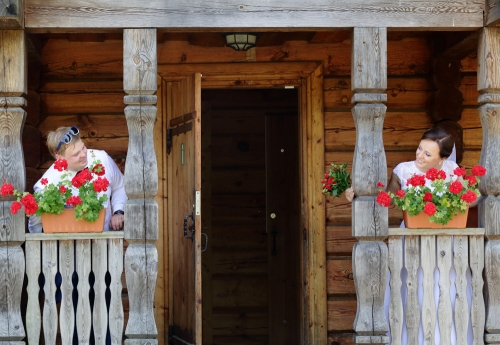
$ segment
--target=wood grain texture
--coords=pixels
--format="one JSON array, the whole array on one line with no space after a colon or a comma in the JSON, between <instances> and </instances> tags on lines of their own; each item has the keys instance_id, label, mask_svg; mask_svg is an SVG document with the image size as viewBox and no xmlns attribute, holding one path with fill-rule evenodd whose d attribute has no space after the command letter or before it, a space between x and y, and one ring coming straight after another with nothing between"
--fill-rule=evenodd
<instances>
[{"instance_id":1,"label":"wood grain texture","mask_svg":"<svg viewBox=\"0 0 500 345\"><path fill-rule=\"evenodd\" d=\"M0 241L10 242L15 243L20 243L24 241L25 237L25 224L26 218L24 212L18 212L15 216L10 212L10 208L13 202L11 201L0 201Z\"/></svg>"},{"instance_id":2,"label":"wood grain texture","mask_svg":"<svg viewBox=\"0 0 500 345\"><path fill-rule=\"evenodd\" d=\"M454 236L454 266L456 273L455 288L456 286L455 308L454 313L456 334L457 340L462 343L467 341L467 333L469 318L469 307L467 299L466 290L467 284L466 273L469 263L468 236Z\"/></svg>"},{"instance_id":3,"label":"wood grain texture","mask_svg":"<svg viewBox=\"0 0 500 345\"><path fill-rule=\"evenodd\" d=\"M23 30L0 30L0 62L3 68L3 72L0 76L0 96L20 96L27 93L27 54L25 38L25 34Z\"/></svg>"},{"instance_id":4,"label":"wood grain texture","mask_svg":"<svg viewBox=\"0 0 500 345\"><path fill-rule=\"evenodd\" d=\"M135 200L128 200L125 206L125 224L130 224L131 226L124 225L124 235L127 240L141 241L150 243L156 241L158 238L158 205L154 199L137 199Z\"/></svg>"},{"instance_id":5,"label":"wood grain texture","mask_svg":"<svg viewBox=\"0 0 500 345\"><path fill-rule=\"evenodd\" d=\"M406 286L407 290L406 309L406 323L408 344L418 344L418 333L420 321L420 309L417 290L418 286L417 272L419 267L419 237L414 235L415 236L406 236L404 244L404 257L405 267L407 271L407 277Z\"/></svg>"},{"instance_id":6,"label":"wood grain texture","mask_svg":"<svg viewBox=\"0 0 500 345\"><path fill-rule=\"evenodd\" d=\"M39 344L41 325L41 311L38 298L40 290L38 282L38 278L41 271L41 243L33 241L28 241L25 246L26 250L26 260L29 264L26 267L26 272L28 280L27 291L28 295L28 299L26 311L26 325L27 339L30 344Z\"/></svg>"},{"instance_id":7,"label":"wood grain texture","mask_svg":"<svg viewBox=\"0 0 500 345\"><path fill-rule=\"evenodd\" d=\"M76 265L75 269L80 283L77 285L78 295L76 314L76 324L78 335L78 339L80 343L89 343L91 329L92 317L89 298L88 299L90 288L88 282L91 270L91 240L76 240Z\"/></svg>"},{"instance_id":8,"label":"wood grain texture","mask_svg":"<svg viewBox=\"0 0 500 345\"><path fill-rule=\"evenodd\" d=\"M500 172L496 168L496 164L500 158L499 147L500 149L500 121L496 115L500 110L500 104L487 103L479 107L479 116L481 120L482 130L483 134L480 164L487 169L487 174L481 178L480 189L483 195L491 195L496 196L500 195L500 188L498 185L500 182ZM491 234L491 229L487 228L487 233Z\"/></svg>"},{"instance_id":9,"label":"wood grain texture","mask_svg":"<svg viewBox=\"0 0 500 345\"><path fill-rule=\"evenodd\" d=\"M435 252L436 244L436 240L435 236L420 236L421 267L423 272L423 298L421 312L423 330L425 343L431 343L434 339L436 323L436 308L434 298L434 270L436 266L436 250Z\"/></svg>"},{"instance_id":10,"label":"wood grain texture","mask_svg":"<svg viewBox=\"0 0 500 345\"><path fill-rule=\"evenodd\" d=\"M378 27L382 22L386 27L411 28L420 28L424 27L439 28L447 27L459 29L478 28L483 26L483 18L484 2L475 0L464 3L440 1L430 3L423 1L403 1L396 4L382 0L367 3L360 1L339 1L332 4L324 0L315 0L305 4L296 0L287 2L283 0L270 3L263 0L243 3L232 0L225 2L186 7L182 1L144 3L137 0L129 0L118 5L111 0L102 1L93 6L82 0L72 2L71 5L62 6L54 0L46 2L42 0L26 0L25 22L26 28L52 28L111 28L146 27L200 30L200 28L226 29L231 28L253 28L268 31L278 28L286 28L290 26L290 17L294 20L294 29L311 27L324 28L336 27L340 28L353 27Z\"/></svg>"},{"instance_id":11,"label":"wood grain texture","mask_svg":"<svg viewBox=\"0 0 500 345\"><path fill-rule=\"evenodd\" d=\"M95 279L93 287L94 293L95 294L92 315L92 325L94 334L95 344L105 345L106 341L106 334L108 326L108 314L105 297L106 289L105 275L108 270L108 263L107 240L92 240L91 244L92 246L92 271L94 274ZM113 319L114 314L111 314Z\"/></svg>"},{"instance_id":12,"label":"wood grain texture","mask_svg":"<svg viewBox=\"0 0 500 345\"><path fill-rule=\"evenodd\" d=\"M450 292L450 272L452 265L452 260L453 256L452 253L451 236L437 236L436 250L437 256L437 267L439 270L439 296L440 296L438 304L438 322L441 342L444 344L451 344L452 309Z\"/></svg>"},{"instance_id":13,"label":"wood grain texture","mask_svg":"<svg viewBox=\"0 0 500 345\"><path fill-rule=\"evenodd\" d=\"M1 6L0 7L0 28L19 29L24 29L24 0L11 0Z\"/></svg>"},{"instance_id":14,"label":"wood grain texture","mask_svg":"<svg viewBox=\"0 0 500 345\"><path fill-rule=\"evenodd\" d=\"M370 196L362 196L355 198L352 204L352 233L355 238L362 240L367 238L383 240L387 237L388 225L388 209L379 205L375 200L377 198Z\"/></svg>"},{"instance_id":15,"label":"wood grain texture","mask_svg":"<svg viewBox=\"0 0 500 345\"><path fill-rule=\"evenodd\" d=\"M403 241L401 236L389 236L389 268L391 276L390 281L390 295L389 316L389 320L391 339L391 345L402 345L402 336L404 316L403 299L401 292L402 283L400 278L403 267Z\"/></svg>"},{"instance_id":16,"label":"wood grain texture","mask_svg":"<svg viewBox=\"0 0 500 345\"><path fill-rule=\"evenodd\" d=\"M56 340L58 320L58 314L56 306L55 295L56 291L55 276L57 272L57 241L44 241L42 244L42 272L45 278L45 283L43 287L44 297L45 295L42 319L43 317L43 330L45 343L55 344Z\"/></svg>"},{"instance_id":17,"label":"wood grain texture","mask_svg":"<svg viewBox=\"0 0 500 345\"><path fill-rule=\"evenodd\" d=\"M488 26L497 26L500 19L500 8L498 0L487 0L485 3L485 25Z\"/></svg>"},{"instance_id":18,"label":"wood grain texture","mask_svg":"<svg viewBox=\"0 0 500 345\"><path fill-rule=\"evenodd\" d=\"M118 345L122 343L122 336L124 329L124 314L122 296L122 286L121 277L123 273L123 239L108 239L108 269L111 280L109 288L111 296L109 310L109 325L111 344Z\"/></svg>"},{"instance_id":19,"label":"wood grain texture","mask_svg":"<svg viewBox=\"0 0 500 345\"><path fill-rule=\"evenodd\" d=\"M72 276L75 271L75 258L74 241L71 240L59 241L59 271L61 275L62 281L60 289L61 289L60 325L61 340L63 344L68 344L72 343L75 326L75 315L73 305L73 289ZM40 243L37 241L27 241L27 244L35 245Z\"/></svg>"},{"instance_id":20,"label":"wood grain texture","mask_svg":"<svg viewBox=\"0 0 500 345\"><path fill-rule=\"evenodd\" d=\"M352 39L353 43L351 73L352 87L352 91L356 93L380 93L385 91L387 87L387 28L354 27Z\"/></svg>"},{"instance_id":21,"label":"wood grain texture","mask_svg":"<svg viewBox=\"0 0 500 345\"><path fill-rule=\"evenodd\" d=\"M472 291L471 312L471 316L474 344L484 344L484 340L486 311L483 293L483 288L484 284L483 279L483 271L485 266L484 257L485 252L484 247L484 236L469 236L469 253L470 267L472 278Z\"/></svg>"},{"instance_id":22,"label":"wood grain texture","mask_svg":"<svg viewBox=\"0 0 500 345\"><path fill-rule=\"evenodd\" d=\"M388 252L386 244L378 241L358 241L353 248L353 269L357 300L357 310L353 328L359 334L384 334L389 330L384 311L384 297L388 271L387 272Z\"/></svg>"},{"instance_id":23,"label":"wood grain texture","mask_svg":"<svg viewBox=\"0 0 500 345\"><path fill-rule=\"evenodd\" d=\"M123 61L123 71L124 89L127 94L155 94L157 90L157 58L156 29L125 29L123 32L123 48L124 54Z\"/></svg>"}]
</instances>

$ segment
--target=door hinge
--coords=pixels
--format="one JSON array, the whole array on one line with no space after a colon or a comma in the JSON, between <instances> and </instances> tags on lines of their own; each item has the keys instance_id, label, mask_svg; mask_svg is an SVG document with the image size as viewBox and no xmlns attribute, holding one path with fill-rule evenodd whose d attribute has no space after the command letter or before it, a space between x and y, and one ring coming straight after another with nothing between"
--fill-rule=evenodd
<instances>
[{"instance_id":1,"label":"door hinge","mask_svg":"<svg viewBox=\"0 0 500 345\"><path fill-rule=\"evenodd\" d=\"M195 194L195 215L199 216L200 214L201 216L201 193L200 191L196 191Z\"/></svg>"}]
</instances>

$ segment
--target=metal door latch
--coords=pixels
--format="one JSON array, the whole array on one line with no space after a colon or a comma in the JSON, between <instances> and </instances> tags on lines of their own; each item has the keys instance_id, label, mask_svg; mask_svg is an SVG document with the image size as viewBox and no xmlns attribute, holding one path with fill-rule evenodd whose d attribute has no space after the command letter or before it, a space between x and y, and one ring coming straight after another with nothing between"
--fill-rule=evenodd
<instances>
[{"instance_id":1,"label":"metal door latch","mask_svg":"<svg viewBox=\"0 0 500 345\"><path fill-rule=\"evenodd\" d=\"M195 224L194 214L190 214L185 216L184 221L183 227L184 231L184 236L186 239L190 239L192 241L194 240ZM192 223L188 228L187 223L189 218L193 219L192 220ZM191 232L191 235L188 235L188 231Z\"/></svg>"}]
</instances>

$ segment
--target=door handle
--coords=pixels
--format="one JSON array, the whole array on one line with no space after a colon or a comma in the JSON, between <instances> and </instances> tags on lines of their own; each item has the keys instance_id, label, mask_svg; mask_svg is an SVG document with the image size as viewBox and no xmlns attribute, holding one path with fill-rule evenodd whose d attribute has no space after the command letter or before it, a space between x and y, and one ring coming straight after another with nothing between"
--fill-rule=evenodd
<instances>
[{"instance_id":1,"label":"door handle","mask_svg":"<svg viewBox=\"0 0 500 345\"><path fill-rule=\"evenodd\" d=\"M192 241L194 240L195 224L195 220L193 214L189 214L184 217L183 229L184 231L184 236L186 239L190 239ZM187 223L189 218L193 219L192 220L192 224L191 224L188 229ZM188 235L188 231L192 232L191 233L191 235Z\"/></svg>"}]
</instances>

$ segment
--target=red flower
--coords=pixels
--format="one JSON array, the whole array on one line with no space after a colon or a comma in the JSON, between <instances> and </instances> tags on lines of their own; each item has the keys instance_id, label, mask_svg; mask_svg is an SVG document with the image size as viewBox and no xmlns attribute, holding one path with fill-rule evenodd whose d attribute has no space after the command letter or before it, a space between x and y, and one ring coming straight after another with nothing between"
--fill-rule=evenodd
<instances>
[{"instance_id":1,"label":"red flower","mask_svg":"<svg viewBox=\"0 0 500 345\"><path fill-rule=\"evenodd\" d=\"M438 179L445 180L447 175L446 174L443 170L439 170L437 173L438 176L437 177Z\"/></svg>"},{"instance_id":2,"label":"red flower","mask_svg":"<svg viewBox=\"0 0 500 345\"><path fill-rule=\"evenodd\" d=\"M454 175L459 176L465 176L466 174L466 169L462 167L458 167L453 171Z\"/></svg>"},{"instance_id":3,"label":"red flower","mask_svg":"<svg viewBox=\"0 0 500 345\"><path fill-rule=\"evenodd\" d=\"M11 206L10 210L12 214L17 214L18 211L22 208L22 204L20 202L16 201L11 205Z\"/></svg>"},{"instance_id":4,"label":"red flower","mask_svg":"<svg viewBox=\"0 0 500 345\"><path fill-rule=\"evenodd\" d=\"M425 192L425 194L423 198L423 201L430 202L432 201L433 196L431 192Z\"/></svg>"},{"instance_id":5,"label":"red flower","mask_svg":"<svg viewBox=\"0 0 500 345\"><path fill-rule=\"evenodd\" d=\"M103 191L107 191L107 187L109 186L109 181L105 178L98 177L97 180L94 181L94 191L98 193ZM330 184L330 188L331 190L331 186Z\"/></svg>"},{"instance_id":6,"label":"red flower","mask_svg":"<svg viewBox=\"0 0 500 345\"><path fill-rule=\"evenodd\" d=\"M486 172L486 169L480 165L475 165L472 169L472 174L476 176L484 176Z\"/></svg>"},{"instance_id":7,"label":"red flower","mask_svg":"<svg viewBox=\"0 0 500 345\"><path fill-rule=\"evenodd\" d=\"M475 185L477 182L477 178L476 176L468 175L463 177L465 178L464 179L468 181L468 185L471 186Z\"/></svg>"},{"instance_id":8,"label":"red flower","mask_svg":"<svg viewBox=\"0 0 500 345\"><path fill-rule=\"evenodd\" d=\"M470 203L474 202L477 198L477 196L473 191L469 190L461 196L461 199L466 202L469 203Z\"/></svg>"},{"instance_id":9,"label":"red flower","mask_svg":"<svg viewBox=\"0 0 500 345\"><path fill-rule=\"evenodd\" d=\"M48 179L46 178L42 178L41 181L42 186L43 185L47 185L48 183Z\"/></svg>"},{"instance_id":10,"label":"red flower","mask_svg":"<svg viewBox=\"0 0 500 345\"><path fill-rule=\"evenodd\" d=\"M82 200L81 199L79 196L72 196L68 198L66 204L67 202L67 205L75 207L80 204L82 204Z\"/></svg>"},{"instance_id":11,"label":"red flower","mask_svg":"<svg viewBox=\"0 0 500 345\"><path fill-rule=\"evenodd\" d=\"M431 202L427 202L424 207L424 212L429 216L431 216L435 214L436 212L436 208L435 204Z\"/></svg>"},{"instance_id":12,"label":"red flower","mask_svg":"<svg viewBox=\"0 0 500 345\"><path fill-rule=\"evenodd\" d=\"M103 165L99 163L100 164L97 164L93 167L92 172L98 176L103 176L105 173L105 169ZM326 176L325 178L327 178Z\"/></svg>"},{"instance_id":13,"label":"red flower","mask_svg":"<svg viewBox=\"0 0 500 345\"><path fill-rule=\"evenodd\" d=\"M5 183L5 180L4 183L1 188L1 195L4 197L9 195L13 195L14 189L13 185L8 183Z\"/></svg>"},{"instance_id":14,"label":"red flower","mask_svg":"<svg viewBox=\"0 0 500 345\"><path fill-rule=\"evenodd\" d=\"M405 190L399 190L396 192L396 196L402 198L407 194L403 191Z\"/></svg>"},{"instance_id":15,"label":"red flower","mask_svg":"<svg viewBox=\"0 0 500 345\"><path fill-rule=\"evenodd\" d=\"M385 187L383 183L382 182L378 182L377 185L378 188L384 188Z\"/></svg>"},{"instance_id":16,"label":"red flower","mask_svg":"<svg viewBox=\"0 0 500 345\"><path fill-rule=\"evenodd\" d=\"M424 186L425 184L425 175L414 175L414 176L408 179L407 184L410 185L417 187L418 186Z\"/></svg>"},{"instance_id":17,"label":"red flower","mask_svg":"<svg viewBox=\"0 0 500 345\"><path fill-rule=\"evenodd\" d=\"M63 194L67 191L67 188L64 186L60 186L59 189L60 193Z\"/></svg>"},{"instance_id":18,"label":"red flower","mask_svg":"<svg viewBox=\"0 0 500 345\"><path fill-rule=\"evenodd\" d=\"M432 168L428 169L425 176L426 176L426 178L432 181L434 181L438 176L438 170L435 168Z\"/></svg>"},{"instance_id":19,"label":"red flower","mask_svg":"<svg viewBox=\"0 0 500 345\"><path fill-rule=\"evenodd\" d=\"M78 188L84 184L85 182L90 181L92 180L92 176L91 172L87 169L85 169L77 173L75 177L73 177L72 182L71 180L73 186L77 188Z\"/></svg>"},{"instance_id":20,"label":"red flower","mask_svg":"<svg viewBox=\"0 0 500 345\"><path fill-rule=\"evenodd\" d=\"M64 159L59 159L54 162L54 168L59 171L62 172L63 170L67 170L68 166L68 164L66 160Z\"/></svg>"},{"instance_id":21,"label":"red flower","mask_svg":"<svg viewBox=\"0 0 500 345\"><path fill-rule=\"evenodd\" d=\"M453 181L455 182L451 183L449 188L451 193L458 194L463 190L463 186L461 182L459 181Z\"/></svg>"},{"instance_id":22,"label":"red flower","mask_svg":"<svg viewBox=\"0 0 500 345\"><path fill-rule=\"evenodd\" d=\"M28 194L21 198L21 202L24 206L25 213L29 216L34 214L37 210L38 208L38 204L37 206L36 201L32 194Z\"/></svg>"},{"instance_id":23,"label":"red flower","mask_svg":"<svg viewBox=\"0 0 500 345\"><path fill-rule=\"evenodd\" d=\"M389 207L391 199L389 195L386 191L381 191L378 195L376 201L379 205L386 207Z\"/></svg>"}]
</instances>

